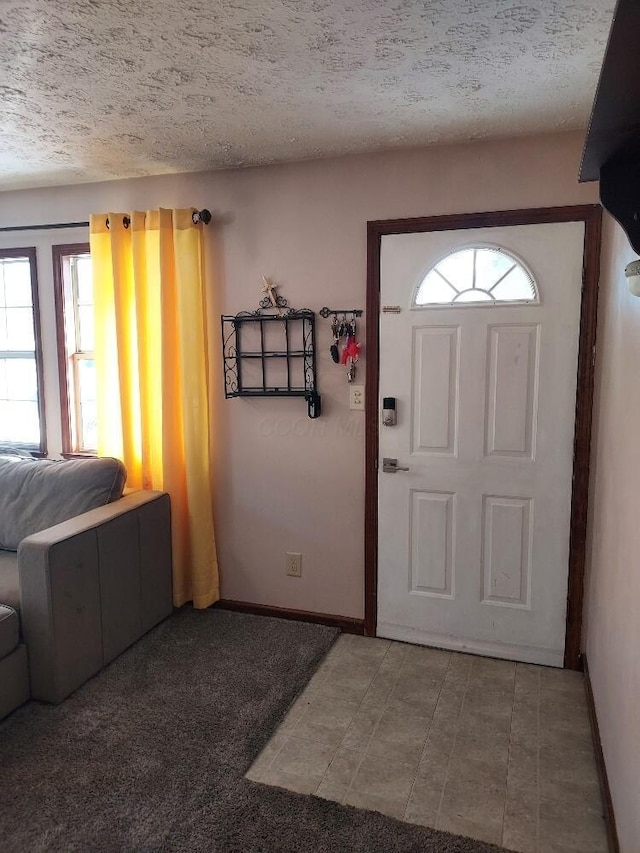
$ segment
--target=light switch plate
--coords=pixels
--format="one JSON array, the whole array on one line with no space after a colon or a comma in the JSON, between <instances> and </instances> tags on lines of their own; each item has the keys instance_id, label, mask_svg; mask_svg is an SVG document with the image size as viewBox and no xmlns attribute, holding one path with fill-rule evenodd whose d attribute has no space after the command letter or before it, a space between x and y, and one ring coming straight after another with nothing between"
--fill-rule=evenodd
<instances>
[{"instance_id":1,"label":"light switch plate","mask_svg":"<svg viewBox=\"0 0 640 853\"><path fill-rule=\"evenodd\" d=\"M365 407L365 387L362 385L349 385L349 406L350 410L364 411Z\"/></svg>"}]
</instances>

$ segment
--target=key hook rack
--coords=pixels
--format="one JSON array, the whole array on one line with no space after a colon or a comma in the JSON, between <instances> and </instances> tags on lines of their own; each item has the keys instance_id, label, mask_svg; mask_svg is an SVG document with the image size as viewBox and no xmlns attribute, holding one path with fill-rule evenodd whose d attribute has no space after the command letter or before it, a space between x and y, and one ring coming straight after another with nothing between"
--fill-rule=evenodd
<instances>
[{"instance_id":1,"label":"key hook rack","mask_svg":"<svg viewBox=\"0 0 640 853\"><path fill-rule=\"evenodd\" d=\"M334 363L347 366L347 381L350 383L354 382L356 375L356 363L359 359L360 345L356 339L357 328L356 319L363 314L363 309L333 309L325 306L319 310L319 315L326 319L333 315L331 329L333 336L333 343L330 348L330 354ZM345 341L344 347L340 353L340 345L341 340Z\"/></svg>"},{"instance_id":2,"label":"key hook rack","mask_svg":"<svg viewBox=\"0 0 640 853\"><path fill-rule=\"evenodd\" d=\"M320 309L319 314L325 319L332 315L335 316L342 316L351 315L354 317L360 317L363 313L363 309L331 309L326 306Z\"/></svg>"}]
</instances>

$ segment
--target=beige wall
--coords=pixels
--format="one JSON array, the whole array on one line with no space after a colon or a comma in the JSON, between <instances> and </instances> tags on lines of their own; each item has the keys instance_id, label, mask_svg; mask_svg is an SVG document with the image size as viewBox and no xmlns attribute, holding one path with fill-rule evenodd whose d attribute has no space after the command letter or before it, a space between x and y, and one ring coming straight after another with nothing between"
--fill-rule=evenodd
<instances>
[{"instance_id":1,"label":"beige wall","mask_svg":"<svg viewBox=\"0 0 640 853\"><path fill-rule=\"evenodd\" d=\"M217 220L205 233L214 256L211 279L214 355L219 356L218 315L255 307L263 274L273 277L290 303L299 307L365 307L366 221L375 219L596 202L597 187L576 183L583 135L563 135L413 150L227 172L166 176L45 190L0 194L0 225L87 219L90 212L185 206L209 207ZM216 456L216 524L224 597L355 617L363 616L364 414L348 410L348 388L343 371L329 360L329 323L319 319L319 387L323 397L323 417L310 422L302 400L222 400L220 364L214 363L214 444ZM286 550L303 552L303 578L285 577ZM365 377L361 362L358 379Z\"/></svg>"},{"instance_id":2,"label":"beige wall","mask_svg":"<svg viewBox=\"0 0 640 853\"><path fill-rule=\"evenodd\" d=\"M624 271L625 265L636 258L621 228L606 216L601 271L596 389L592 462L588 573L584 639L604 753L623 853L637 853L640 847L640 515L638 501L640 493L640 300L628 292Z\"/></svg>"}]
</instances>

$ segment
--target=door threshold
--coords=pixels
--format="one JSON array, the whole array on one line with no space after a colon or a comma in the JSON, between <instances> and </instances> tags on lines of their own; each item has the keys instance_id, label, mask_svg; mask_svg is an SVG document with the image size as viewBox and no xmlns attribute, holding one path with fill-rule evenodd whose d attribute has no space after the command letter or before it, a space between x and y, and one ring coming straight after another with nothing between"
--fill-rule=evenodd
<instances>
[{"instance_id":1,"label":"door threshold","mask_svg":"<svg viewBox=\"0 0 640 853\"><path fill-rule=\"evenodd\" d=\"M564 664L564 648L559 650L532 647L524 645L486 642L459 638L379 621L377 627L376 635L381 638L482 656L533 664L562 668Z\"/></svg>"}]
</instances>

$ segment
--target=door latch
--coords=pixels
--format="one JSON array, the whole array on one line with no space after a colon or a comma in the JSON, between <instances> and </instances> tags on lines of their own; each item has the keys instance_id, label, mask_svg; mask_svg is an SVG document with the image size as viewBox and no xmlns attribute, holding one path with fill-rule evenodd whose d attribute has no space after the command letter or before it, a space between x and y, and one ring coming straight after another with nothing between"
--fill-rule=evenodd
<instances>
[{"instance_id":1,"label":"door latch","mask_svg":"<svg viewBox=\"0 0 640 853\"><path fill-rule=\"evenodd\" d=\"M393 458L383 457L383 464L382 468L384 473L395 473L399 471L409 471L408 467L399 466L397 458Z\"/></svg>"}]
</instances>

